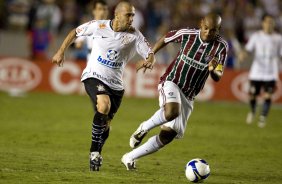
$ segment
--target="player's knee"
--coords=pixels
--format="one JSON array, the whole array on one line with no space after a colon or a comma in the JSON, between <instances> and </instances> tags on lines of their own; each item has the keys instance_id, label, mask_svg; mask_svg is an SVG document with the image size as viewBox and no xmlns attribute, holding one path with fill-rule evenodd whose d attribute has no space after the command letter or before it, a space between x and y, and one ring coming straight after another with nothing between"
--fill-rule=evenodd
<instances>
[{"instance_id":1,"label":"player's knee","mask_svg":"<svg viewBox=\"0 0 282 184\"><path fill-rule=\"evenodd\" d=\"M110 109L110 103L106 102L102 102L104 103L97 104L97 109L100 113L107 114L109 113Z\"/></svg>"},{"instance_id":2,"label":"player's knee","mask_svg":"<svg viewBox=\"0 0 282 184\"><path fill-rule=\"evenodd\" d=\"M97 111L104 114L108 114L110 110L111 104L109 96L105 95L102 96L98 95L97 98L98 96L97 101Z\"/></svg>"},{"instance_id":3,"label":"player's knee","mask_svg":"<svg viewBox=\"0 0 282 184\"><path fill-rule=\"evenodd\" d=\"M249 99L251 100L255 100L257 96L256 94L252 93L249 94Z\"/></svg>"},{"instance_id":4,"label":"player's knee","mask_svg":"<svg viewBox=\"0 0 282 184\"><path fill-rule=\"evenodd\" d=\"M159 139L163 145L169 144L175 137L178 134L175 131L167 127L164 128L163 127L159 135Z\"/></svg>"},{"instance_id":5,"label":"player's knee","mask_svg":"<svg viewBox=\"0 0 282 184\"><path fill-rule=\"evenodd\" d=\"M170 104L166 104L165 107L165 117L167 121L169 121L173 120L177 117L179 116L180 112L179 104L177 103L168 103Z\"/></svg>"},{"instance_id":6,"label":"player's knee","mask_svg":"<svg viewBox=\"0 0 282 184\"><path fill-rule=\"evenodd\" d=\"M256 89L254 89L256 88L252 86L249 91L249 97L251 100L255 99L258 94Z\"/></svg>"},{"instance_id":7,"label":"player's knee","mask_svg":"<svg viewBox=\"0 0 282 184\"><path fill-rule=\"evenodd\" d=\"M111 119L108 119L106 125L106 130L110 129L111 121Z\"/></svg>"},{"instance_id":8,"label":"player's knee","mask_svg":"<svg viewBox=\"0 0 282 184\"><path fill-rule=\"evenodd\" d=\"M272 94L270 93L265 93L264 96L264 100L270 100L272 96Z\"/></svg>"}]
</instances>

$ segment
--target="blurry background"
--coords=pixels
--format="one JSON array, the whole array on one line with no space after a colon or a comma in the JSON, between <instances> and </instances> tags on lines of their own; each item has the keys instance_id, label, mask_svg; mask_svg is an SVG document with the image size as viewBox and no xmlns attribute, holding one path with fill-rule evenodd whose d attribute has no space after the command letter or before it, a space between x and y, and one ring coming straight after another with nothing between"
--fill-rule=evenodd
<instances>
[{"instance_id":1,"label":"blurry background","mask_svg":"<svg viewBox=\"0 0 282 184\"><path fill-rule=\"evenodd\" d=\"M162 35L166 33L168 30L185 27L196 28L201 17L208 12L215 11L222 15L223 21L222 33L228 41L230 45L230 50L229 59L227 65L232 68L239 67L235 57L238 50L238 43L242 45L248 40L250 34L261 27L260 22L261 17L264 13L268 13L274 16L277 24L275 28L280 32L282 28L282 14L280 10L282 6L282 1L278 0L134 0L132 2L136 8L136 13L134 22L134 26L140 29L152 44ZM34 29L41 29L46 31L45 40L51 43L47 46L57 48L61 41L71 29L76 27L92 18L91 14L92 0L62 0L58 1L54 0L2 0L0 3L0 26L1 36L0 55L10 55L24 57L31 57L32 53L29 45ZM169 50L168 52L163 52L159 58L159 62L163 63L167 63L171 61L171 57L169 53L174 51ZM120 1L116 0L106 0L109 6L110 14L109 18L113 18L113 12L114 6ZM48 55L49 58L54 51L54 48L49 48L50 53ZM72 57L76 57L73 53Z\"/></svg>"},{"instance_id":2,"label":"blurry background","mask_svg":"<svg viewBox=\"0 0 282 184\"><path fill-rule=\"evenodd\" d=\"M236 71L241 71L248 70L251 64L251 58L242 63L237 62L237 57L240 50L253 32L261 28L261 18L263 14L268 13L274 16L276 21L276 31L281 32L282 28L282 14L280 10L282 7L282 1L278 0L130 0L136 8L136 13L133 25L141 31L153 46L154 42L170 30L187 27L192 28L197 28L201 17L207 13L213 11L221 14L223 21L221 33L227 41L229 45L229 52L226 66L227 70ZM6 59L12 57L22 58L41 66L42 62L49 63L52 56L58 48L69 31L79 25L92 19L91 11L93 2L92 0L2 0L0 3L0 57ZM175 56L178 49L174 44L170 45L157 54L157 58L158 64L165 64L160 69L154 78L151 92L137 90L137 96L157 96L156 87L158 78ZM72 44L66 56L66 58L75 62L83 69L87 53L87 46L76 50ZM109 20L113 18L114 7L120 0L105 0L108 4L110 12ZM246 83L239 82L239 91L247 91L247 73L243 77L239 76L239 81L243 81ZM231 80L238 76L233 73L225 78L227 83ZM242 100L246 98L233 90L234 96L239 96L234 98ZM2 79L6 81L5 84L10 83L4 76L9 77L7 72L5 76L2 71ZM71 76L75 75L78 81L80 72L71 72ZM73 93L66 89L60 90L60 92ZM132 71L126 73L132 78L134 68ZM44 79L47 73L41 71ZM43 68L49 68L52 66L44 66ZM125 82L129 82L135 80L135 78ZM53 86L59 82L53 82ZM128 90L133 88L129 85ZM135 61L140 58L134 58ZM57 88L63 88L58 85ZM279 82L278 87L281 86Z\"/></svg>"}]
</instances>

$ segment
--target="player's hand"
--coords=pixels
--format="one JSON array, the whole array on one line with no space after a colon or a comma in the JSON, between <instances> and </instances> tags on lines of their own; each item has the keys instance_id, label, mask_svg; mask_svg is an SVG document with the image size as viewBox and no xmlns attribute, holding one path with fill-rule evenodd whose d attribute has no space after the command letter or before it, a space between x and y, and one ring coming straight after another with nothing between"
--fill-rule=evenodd
<instances>
[{"instance_id":1,"label":"player's hand","mask_svg":"<svg viewBox=\"0 0 282 184\"><path fill-rule=\"evenodd\" d=\"M248 58L248 53L246 51L242 50L240 53L239 51L238 58L239 63L242 63L245 59L246 61L247 56Z\"/></svg>"},{"instance_id":2,"label":"player's hand","mask_svg":"<svg viewBox=\"0 0 282 184\"><path fill-rule=\"evenodd\" d=\"M213 58L209 63L208 66L208 70L211 71L212 71L217 67L218 63L218 59L217 58Z\"/></svg>"},{"instance_id":3,"label":"player's hand","mask_svg":"<svg viewBox=\"0 0 282 184\"><path fill-rule=\"evenodd\" d=\"M148 58L149 59L144 60L146 61L142 60L137 62L136 66L137 72L141 69L143 68L143 73L145 73L147 69L148 69L152 70L155 62L155 58L153 54L150 54Z\"/></svg>"},{"instance_id":4,"label":"player's hand","mask_svg":"<svg viewBox=\"0 0 282 184\"><path fill-rule=\"evenodd\" d=\"M143 72L144 74L147 70L148 69L152 70L153 68L153 63L148 61L142 60L138 61L136 64L136 68L137 72L141 69L143 68Z\"/></svg>"},{"instance_id":5,"label":"player's hand","mask_svg":"<svg viewBox=\"0 0 282 184\"><path fill-rule=\"evenodd\" d=\"M52 59L52 63L54 63L58 65L60 67L62 67L65 59L64 56L63 52L62 54L57 52L53 57Z\"/></svg>"},{"instance_id":6,"label":"player's hand","mask_svg":"<svg viewBox=\"0 0 282 184\"><path fill-rule=\"evenodd\" d=\"M136 69L137 73L142 67L143 69L143 63L146 61L143 60L141 60L137 62L136 65Z\"/></svg>"}]
</instances>

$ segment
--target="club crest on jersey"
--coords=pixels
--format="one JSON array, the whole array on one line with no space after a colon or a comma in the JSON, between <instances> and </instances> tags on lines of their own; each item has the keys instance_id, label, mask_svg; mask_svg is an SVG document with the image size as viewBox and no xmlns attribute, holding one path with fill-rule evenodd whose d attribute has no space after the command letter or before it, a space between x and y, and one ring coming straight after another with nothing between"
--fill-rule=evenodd
<instances>
[{"instance_id":1,"label":"club crest on jersey","mask_svg":"<svg viewBox=\"0 0 282 184\"><path fill-rule=\"evenodd\" d=\"M125 45L130 43L131 37L127 36L122 36L121 40L122 38L122 44L124 44Z\"/></svg>"},{"instance_id":2,"label":"club crest on jersey","mask_svg":"<svg viewBox=\"0 0 282 184\"><path fill-rule=\"evenodd\" d=\"M207 63L211 61L213 57L209 55L206 55L204 58L205 62Z\"/></svg>"},{"instance_id":3,"label":"club crest on jersey","mask_svg":"<svg viewBox=\"0 0 282 184\"><path fill-rule=\"evenodd\" d=\"M106 28L106 24L102 23L103 24L99 24L99 28L101 29L105 29Z\"/></svg>"},{"instance_id":4,"label":"club crest on jersey","mask_svg":"<svg viewBox=\"0 0 282 184\"><path fill-rule=\"evenodd\" d=\"M105 87L104 86L100 84L100 85L97 86L97 90L100 91L98 92L105 91Z\"/></svg>"}]
</instances>

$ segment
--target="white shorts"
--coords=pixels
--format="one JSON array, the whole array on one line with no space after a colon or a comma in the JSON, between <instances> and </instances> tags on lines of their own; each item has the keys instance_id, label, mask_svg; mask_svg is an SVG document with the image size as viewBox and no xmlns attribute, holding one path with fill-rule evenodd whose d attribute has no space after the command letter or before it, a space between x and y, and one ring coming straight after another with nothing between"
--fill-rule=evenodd
<instances>
[{"instance_id":1,"label":"white shorts","mask_svg":"<svg viewBox=\"0 0 282 184\"><path fill-rule=\"evenodd\" d=\"M176 84L170 81L165 81L163 84L159 84L158 88L159 92L159 106L162 107L167 103L171 102L175 102L180 104L181 112L179 116L175 119L171 121L164 124L162 125L168 127L176 131L177 133L176 139L177 138L181 138L185 135L184 134L186 128L187 122L191 114L193 109L193 105L194 101L188 100L183 93Z\"/></svg>"}]
</instances>

